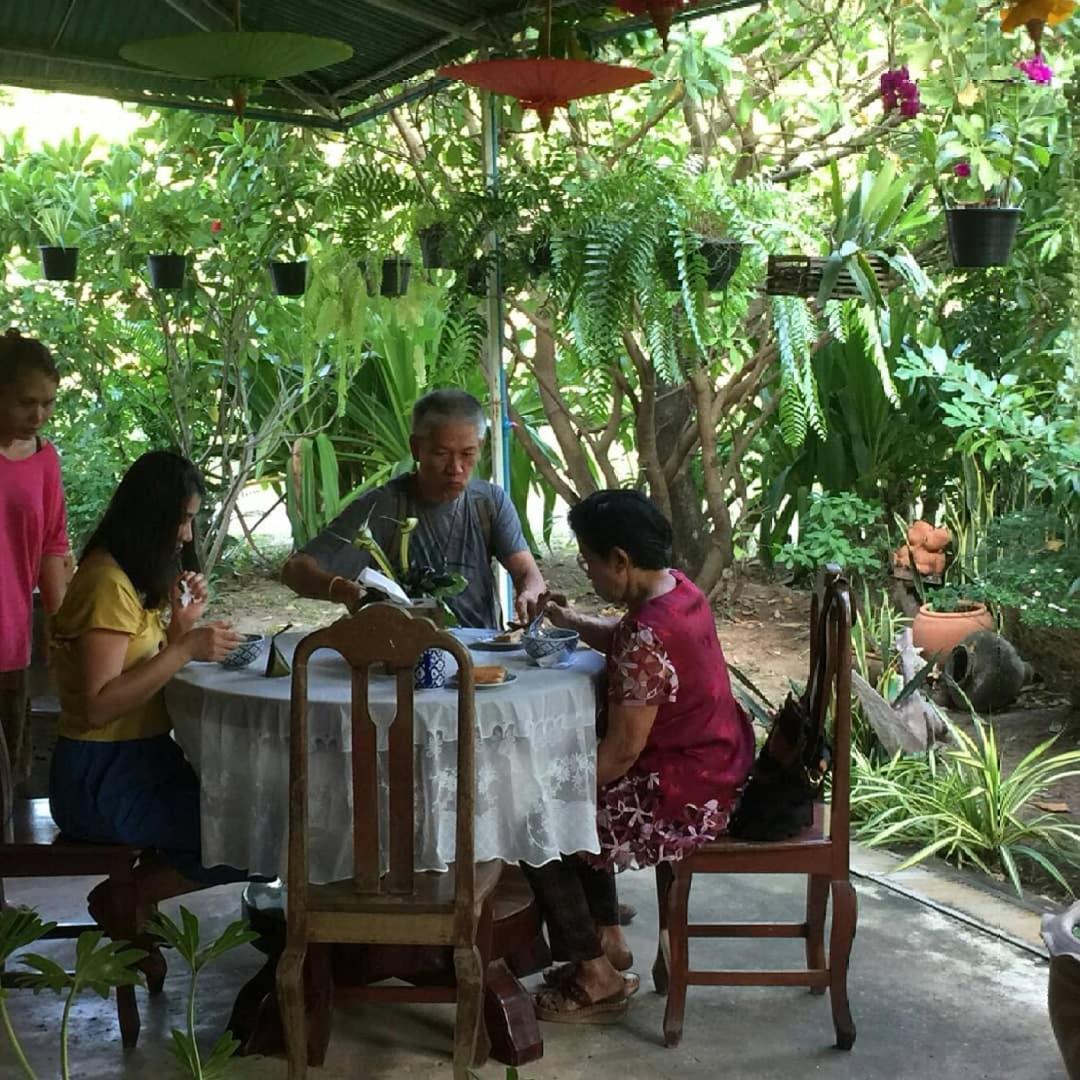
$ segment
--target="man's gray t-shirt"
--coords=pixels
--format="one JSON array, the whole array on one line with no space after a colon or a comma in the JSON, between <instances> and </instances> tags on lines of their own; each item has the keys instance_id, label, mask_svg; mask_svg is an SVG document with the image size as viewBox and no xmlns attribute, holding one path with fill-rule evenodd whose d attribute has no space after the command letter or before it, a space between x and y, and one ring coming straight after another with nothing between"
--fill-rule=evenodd
<instances>
[{"instance_id":1,"label":"man's gray t-shirt","mask_svg":"<svg viewBox=\"0 0 1080 1080\"><path fill-rule=\"evenodd\" d=\"M493 557L502 562L512 554L528 549L516 510L504 489L474 478L459 498L449 502L424 502L415 498L411 474L394 479L354 500L322 533L301 549L328 573L354 579L372 562L368 553L352 546L352 541L365 521L394 569L398 569L399 520L415 516L419 523L410 536L410 563L460 572L469 583L462 593L446 601L463 627L501 627L502 621L491 563Z\"/></svg>"}]
</instances>

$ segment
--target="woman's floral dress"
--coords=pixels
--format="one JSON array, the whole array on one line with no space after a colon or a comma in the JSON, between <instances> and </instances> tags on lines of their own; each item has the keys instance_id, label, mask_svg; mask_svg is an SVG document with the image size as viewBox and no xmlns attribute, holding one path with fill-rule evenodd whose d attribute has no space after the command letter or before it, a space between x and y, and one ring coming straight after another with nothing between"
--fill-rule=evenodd
<instances>
[{"instance_id":1,"label":"woman's floral dress","mask_svg":"<svg viewBox=\"0 0 1080 1080\"><path fill-rule=\"evenodd\" d=\"M595 866L621 869L650 867L662 861L674 861L722 832L753 763L754 741L749 719L735 700L709 603L703 593L679 571L672 571L676 588L644 604L632 618L629 614L617 625L607 659L608 700L611 704L653 706L659 709L644 749L629 772L599 791L597 822L602 852L584 857Z\"/></svg>"}]
</instances>

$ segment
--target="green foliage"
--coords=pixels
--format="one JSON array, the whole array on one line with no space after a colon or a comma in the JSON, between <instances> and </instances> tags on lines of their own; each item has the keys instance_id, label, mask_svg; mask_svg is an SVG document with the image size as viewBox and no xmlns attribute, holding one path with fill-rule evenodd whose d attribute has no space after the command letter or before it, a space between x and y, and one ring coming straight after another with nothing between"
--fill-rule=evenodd
<instances>
[{"instance_id":1,"label":"green foliage","mask_svg":"<svg viewBox=\"0 0 1080 1080\"><path fill-rule=\"evenodd\" d=\"M960 866L973 865L986 872L1003 871L1019 895L1023 895L1020 864L1043 871L1071 893L1064 871L1080 864L1080 825L1037 811L1033 804L1046 789L1080 773L1080 749L1051 755L1054 739L1038 745L1009 771L1003 769L994 729L976 717L973 736L953 727L956 747L921 755L897 755L885 764L876 764L856 748L853 755L851 811L856 837L870 846L915 845L918 849L896 869L903 869L936 854Z\"/></svg>"},{"instance_id":2,"label":"green foliage","mask_svg":"<svg viewBox=\"0 0 1080 1080\"><path fill-rule=\"evenodd\" d=\"M218 1080L226 1074L228 1063L241 1044L227 1030L220 1036L205 1061L201 1055L196 1036L197 1015L196 996L198 977L207 965L233 949L256 940L259 936L242 920L229 924L218 938L205 947L201 941L199 921L189 910L180 906L180 924L159 911L151 921L151 931L180 955L190 970L186 1031L172 1030L172 1051L178 1063L195 1080Z\"/></svg>"},{"instance_id":3,"label":"green foliage","mask_svg":"<svg viewBox=\"0 0 1080 1080\"><path fill-rule=\"evenodd\" d=\"M786 543L775 553L776 561L795 571L800 578L807 579L826 563L837 563L850 573L865 576L880 570L887 541L881 508L849 494L816 494L811 497L806 517L800 520L798 544Z\"/></svg>"},{"instance_id":4,"label":"green foliage","mask_svg":"<svg viewBox=\"0 0 1080 1080\"><path fill-rule=\"evenodd\" d=\"M71 1008L80 993L89 990L106 1000L113 988L138 984L140 977L134 965L146 955L142 950L128 948L127 943L104 940L103 932L86 931L77 938L74 968L70 973L49 957L33 953L23 953L18 960L32 972L24 977L23 983L37 992L48 990L64 996L64 1003L60 1031L60 1072L63 1080L70 1080L68 1039ZM11 908L0 914L0 939L3 948L19 947L39 938L56 924L42 924L33 913L15 913L18 918L7 923ZM33 1078L33 1074L21 1053L12 1031L5 1007L4 1021L17 1056L27 1076Z\"/></svg>"},{"instance_id":5,"label":"green foliage","mask_svg":"<svg viewBox=\"0 0 1080 1080\"><path fill-rule=\"evenodd\" d=\"M1080 629L1080 546L1075 532L1070 532L1065 522L1044 510L1032 508L997 517L987 528L980 556L981 573L971 593L979 599L1017 611L1021 621L1030 625Z\"/></svg>"}]
</instances>

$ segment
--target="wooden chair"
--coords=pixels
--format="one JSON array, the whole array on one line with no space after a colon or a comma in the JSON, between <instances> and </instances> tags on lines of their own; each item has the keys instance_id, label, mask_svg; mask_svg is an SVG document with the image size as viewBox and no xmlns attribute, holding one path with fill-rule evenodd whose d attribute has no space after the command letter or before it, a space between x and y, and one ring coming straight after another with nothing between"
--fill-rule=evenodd
<instances>
[{"instance_id":1,"label":"wooden chair","mask_svg":"<svg viewBox=\"0 0 1080 1080\"><path fill-rule=\"evenodd\" d=\"M47 799L14 799L11 766L6 741L0 730L0 805L3 809L3 834L0 840L0 905L3 901L2 879L13 877L65 878L79 876L107 877L113 886L118 922L125 940L134 940L137 935L135 865L141 850L127 845L95 844L64 839L51 817ZM116 988L117 1011L123 1046L131 1049L137 1044L140 1022L133 985ZM94 922L61 922L47 935L47 939L74 939L84 931L100 929ZM19 987L17 973L0 973L0 984L5 988ZM160 992L162 983L150 985L151 995Z\"/></svg>"},{"instance_id":2,"label":"wooden chair","mask_svg":"<svg viewBox=\"0 0 1080 1080\"><path fill-rule=\"evenodd\" d=\"M304 967L309 945L339 943L452 947L457 986L373 986L348 990L351 1001L457 1001L453 1075L464 1080L475 1057L486 1057L486 1038L481 1039L484 979L492 932L492 902L502 863L474 864L475 720L473 667L470 652L451 635L391 604L374 604L302 639L293 658L290 752L288 899L286 946L278 966L277 985L286 1038L290 1080L306 1077L308 1042L304 992ZM353 878L325 885L308 883L308 661L319 648L337 650L352 667ZM414 872L414 664L429 647L444 650L454 656L459 668L457 755L456 854L453 873ZM369 667L381 662L397 675L397 710L389 733L389 871L381 872L377 732L368 709ZM312 950L311 960L327 977L326 949Z\"/></svg>"},{"instance_id":3,"label":"wooden chair","mask_svg":"<svg viewBox=\"0 0 1080 1080\"><path fill-rule=\"evenodd\" d=\"M830 567L821 605L815 596L811 614L810 708L819 725L823 725L835 689L831 806L826 833L824 804L816 803L813 824L797 837L781 842L758 842L723 839L704 845L679 863L659 865L656 873L661 938L653 971L656 991L668 996L664 1020L665 1043L675 1047L682 1035L687 985L808 986L814 994L830 993L837 1048L851 1050L856 1034L848 1003L847 984L848 961L856 929L857 907L855 891L849 880L849 832L851 657L850 636L852 605L847 583ZM794 923L688 924L688 901L695 874L791 874L807 876L805 921ZM690 938L805 938L806 970L694 970L689 967L688 942ZM833 911L828 960L825 953L824 934L827 905L831 895Z\"/></svg>"}]
</instances>

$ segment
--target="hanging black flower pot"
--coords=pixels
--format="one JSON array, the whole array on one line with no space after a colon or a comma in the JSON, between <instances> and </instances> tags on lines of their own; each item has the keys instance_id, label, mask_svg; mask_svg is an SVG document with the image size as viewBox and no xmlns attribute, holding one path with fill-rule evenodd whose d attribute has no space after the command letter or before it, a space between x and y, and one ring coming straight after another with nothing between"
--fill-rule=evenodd
<instances>
[{"instance_id":1,"label":"hanging black flower pot","mask_svg":"<svg viewBox=\"0 0 1080 1080\"><path fill-rule=\"evenodd\" d=\"M306 260L295 262L270 262L270 271L274 292L281 296L302 296L305 290L308 264Z\"/></svg>"},{"instance_id":2,"label":"hanging black flower pot","mask_svg":"<svg viewBox=\"0 0 1080 1080\"><path fill-rule=\"evenodd\" d=\"M488 265L483 262L474 262L467 271L466 288L468 293L475 297L486 297L488 293Z\"/></svg>"},{"instance_id":3,"label":"hanging black flower pot","mask_svg":"<svg viewBox=\"0 0 1080 1080\"><path fill-rule=\"evenodd\" d=\"M437 223L418 230L417 235L421 251L423 265L425 269L443 269L448 268L446 249L449 236L449 229L447 225L442 223Z\"/></svg>"},{"instance_id":4,"label":"hanging black flower pot","mask_svg":"<svg viewBox=\"0 0 1080 1080\"><path fill-rule=\"evenodd\" d=\"M412 264L410 260L399 257L391 257L383 260L382 266L381 295L388 297L399 297L407 293L411 272Z\"/></svg>"},{"instance_id":5,"label":"hanging black flower pot","mask_svg":"<svg viewBox=\"0 0 1080 1080\"><path fill-rule=\"evenodd\" d=\"M738 241L702 239L700 249L702 255L706 263L706 282L710 291L719 291L726 288L740 263L744 245Z\"/></svg>"},{"instance_id":6,"label":"hanging black flower pot","mask_svg":"<svg viewBox=\"0 0 1080 1080\"><path fill-rule=\"evenodd\" d=\"M79 248L74 246L69 248L47 245L39 245L39 251L45 280L58 281L72 281L76 279Z\"/></svg>"},{"instance_id":7,"label":"hanging black flower pot","mask_svg":"<svg viewBox=\"0 0 1080 1080\"><path fill-rule=\"evenodd\" d=\"M959 268L977 268L1006 265L1012 250L1019 224L1021 209L1017 207L956 207L946 209L950 253L953 265Z\"/></svg>"},{"instance_id":8,"label":"hanging black flower pot","mask_svg":"<svg viewBox=\"0 0 1080 1080\"><path fill-rule=\"evenodd\" d=\"M552 248L550 240L545 239L536 243L531 249L528 261L529 268L534 275L541 275L550 272L552 267Z\"/></svg>"},{"instance_id":9,"label":"hanging black flower pot","mask_svg":"<svg viewBox=\"0 0 1080 1080\"><path fill-rule=\"evenodd\" d=\"M150 254L148 258L148 268L152 287L161 290L179 290L183 285L186 266L186 255L170 253Z\"/></svg>"}]
</instances>

